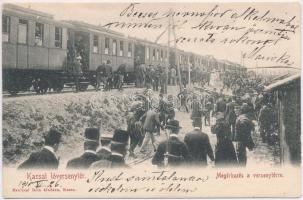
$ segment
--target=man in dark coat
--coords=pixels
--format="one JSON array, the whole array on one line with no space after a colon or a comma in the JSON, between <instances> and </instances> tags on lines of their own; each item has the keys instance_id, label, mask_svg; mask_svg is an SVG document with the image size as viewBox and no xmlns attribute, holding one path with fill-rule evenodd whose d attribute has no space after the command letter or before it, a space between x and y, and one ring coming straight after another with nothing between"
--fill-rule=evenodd
<instances>
[{"instance_id":1,"label":"man in dark coat","mask_svg":"<svg viewBox=\"0 0 303 200\"><path fill-rule=\"evenodd\" d=\"M215 153L215 166L226 166L237 165L238 161L237 160L236 152L231 139L230 140L231 131L229 123L225 120L223 115L217 115L217 117L215 125L211 127L211 130L214 135L215 133L217 137L217 141Z\"/></svg>"},{"instance_id":2,"label":"man in dark coat","mask_svg":"<svg viewBox=\"0 0 303 200\"><path fill-rule=\"evenodd\" d=\"M247 158L246 152L246 148L248 148L251 152L255 146L251 136L251 133L254 129L254 125L250 118L250 117L249 113L250 109L248 105L244 103L241 107L241 115L237 118L236 125L236 133L237 149L237 153L239 164L243 166L246 166Z\"/></svg>"},{"instance_id":3,"label":"man in dark coat","mask_svg":"<svg viewBox=\"0 0 303 200\"><path fill-rule=\"evenodd\" d=\"M164 124L166 125L168 121L174 119L175 117L174 105L173 100L174 102L173 97L172 95L168 95L166 104L165 105L165 119Z\"/></svg>"},{"instance_id":4,"label":"man in dark coat","mask_svg":"<svg viewBox=\"0 0 303 200\"><path fill-rule=\"evenodd\" d=\"M83 72L82 71L82 67L81 58L82 60L81 56L77 56L76 58L76 62L73 65L73 74L75 83L76 91L77 93L80 89L80 79Z\"/></svg>"},{"instance_id":5,"label":"man in dark coat","mask_svg":"<svg viewBox=\"0 0 303 200\"><path fill-rule=\"evenodd\" d=\"M98 157L96 153L96 149L97 149L99 145L99 141L100 133L98 128L87 128L85 131L85 132L84 153L79 157L73 159L67 162L67 169L88 169L92 163L93 163L98 160Z\"/></svg>"},{"instance_id":6,"label":"man in dark coat","mask_svg":"<svg viewBox=\"0 0 303 200\"><path fill-rule=\"evenodd\" d=\"M107 161L109 162L110 161L111 153L111 145L112 135L108 134L102 134L102 136L100 140L101 146L101 148L97 150L97 155L98 159L99 160L91 164L90 168L95 168L93 169L99 168L103 168L101 167L100 167L100 163L98 161Z\"/></svg>"},{"instance_id":7,"label":"man in dark coat","mask_svg":"<svg viewBox=\"0 0 303 200\"><path fill-rule=\"evenodd\" d=\"M158 91L159 89L160 80L160 76L162 72L161 68L158 66L152 66L153 68L153 76L152 74L153 80L153 89L154 91Z\"/></svg>"},{"instance_id":8,"label":"man in dark coat","mask_svg":"<svg viewBox=\"0 0 303 200\"><path fill-rule=\"evenodd\" d=\"M181 128L179 125L179 121L175 120L170 120L166 126L166 128L168 131L168 139L160 143L152 160L152 164L160 167L170 165L168 166L172 166L176 167L179 166L183 166L190 161L190 157L187 146L186 146L184 142L180 141L178 138L179 129Z\"/></svg>"},{"instance_id":9,"label":"man in dark coat","mask_svg":"<svg viewBox=\"0 0 303 200\"><path fill-rule=\"evenodd\" d=\"M184 141L187 146L192 159L191 164L195 166L207 166L207 156L209 157L211 161L214 161L214 157L212 148L209 139L208 135L202 132L202 124L201 120L194 120L193 122L194 130L186 134Z\"/></svg>"},{"instance_id":10,"label":"man in dark coat","mask_svg":"<svg viewBox=\"0 0 303 200\"><path fill-rule=\"evenodd\" d=\"M159 117L159 113L157 109L154 110L150 107L148 111L140 118L143 119L145 118L143 125L143 130L145 131L145 135L141 146L140 152L143 153L144 151L144 150L149 142L151 140L154 150L156 150L155 142L155 138L154 133L155 132L157 131L157 127L162 127Z\"/></svg>"},{"instance_id":11,"label":"man in dark coat","mask_svg":"<svg viewBox=\"0 0 303 200\"><path fill-rule=\"evenodd\" d=\"M101 140L100 138L101 148L97 150L97 155L99 160L104 159L109 159L111 155L111 147L110 149L111 145L112 135L107 134L103 134L105 135L102 135Z\"/></svg>"},{"instance_id":12,"label":"man in dark coat","mask_svg":"<svg viewBox=\"0 0 303 200\"><path fill-rule=\"evenodd\" d=\"M127 153L127 149L129 137L129 133L126 131L119 129L115 130L115 131L111 145L111 150L112 152L110 160L111 160L111 168L129 168L129 167L125 162L125 157Z\"/></svg>"},{"instance_id":13,"label":"man in dark coat","mask_svg":"<svg viewBox=\"0 0 303 200\"><path fill-rule=\"evenodd\" d=\"M121 64L118 69L117 71L118 79L117 88L118 90L122 90L122 88L124 80L124 76L126 72L126 64Z\"/></svg>"},{"instance_id":14,"label":"man in dark coat","mask_svg":"<svg viewBox=\"0 0 303 200\"><path fill-rule=\"evenodd\" d=\"M231 129L231 137L232 141L235 141L235 127L237 115L236 116L235 110L236 102L235 104L235 99L233 96L233 98L229 100L231 101L226 105L225 118L226 122L228 123Z\"/></svg>"},{"instance_id":15,"label":"man in dark coat","mask_svg":"<svg viewBox=\"0 0 303 200\"><path fill-rule=\"evenodd\" d=\"M134 102L136 103L131 106L130 112L127 118L127 129L130 139L129 156L132 157L136 157L134 153L135 148L142 142L143 136L143 126L141 120L140 122L141 117L145 114L146 111L142 102Z\"/></svg>"},{"instance_id":16,"label":"man in dark coat","mask_svg":"<svg viewBox=\"0 0 303 200\"><path fill-rule=\"evenodd\" d=\"M203 110L204 110L204 122L205 126L210 126L210 114L213 107L213 106L210 100L207 98L205 102L205 106Z\"/></svg>"},{"instance_id":17,"label":"man in dark coat","mask_svg":"<svg viewBox=\"0 0 303 200\"><path fill-rule=\"evenodd\" d=\"M103 64L97 67L96 72L96 91L98 91L102 81L104 85L105 87L106 81L103 81L104 77L105 79L106 74L106 70L105 63L103 63Z\"/></svg>"},{"instance_id":18,"label":"man in dark coat","mask_svg":"<svg viewBox=\"0 0 303 200\"><path fill-rule=\"evenodd\" d=\"M200 120L202 125L202 117L203 111L203 107L201 103L201 102L196 94L194 94L193 97L192 108L191 119L194 120Z\"/></svg>"},{"instance_id":19,"label":"man in dark coat","mask_svg":"<svg viewBox=\"0 0 303 200\"><path fill-rule=\"evenodd\" d=\"M106 67L105 65L106 73L106 82L104 90L107 91L111 90L113 86L113 77L112 68L110 60L107 60Z\"/></svg>"},{"instance_id":20,"label":"man in dark coat","mask_svg":"<svg viewBox=\"0 0 303 200\"><path fill-rule=\"evenodd\" d=\"M113 137L111 141L110 148L111 154L109 158L103 158L93 163L90 168L96 169L105 168L126 168L130 167L125 163L125 157L127 152L127 148L126 148L128 144L129 136L128 132L120 129L116 129L114 132Z\"/></svg>"},{"instance_id":21,"label":"man in dark coat","mask_svg":"<svg viewBox=\"0 0 303 200\"><path fill-rule=\"evenodd\" d=\"M55 153L57 151L59 144L61 140L61 133L56 130L52 129L50 129L48 133L45 137L45 145L43 149L41 151L37 152L31 154L30 157L19 166L18 169L57 169L59 164L59 159Z\"/></svg>"},{"instance_id":22,"label":"man in dark coat","mask_svg":"<svg viewBox=\"0 0 303 200\"><path fill-rule=\"evenodd\" d=\"M219 112L225 113L226 107L226 103L224 99L225 98L219 98L217 102L216 103L216 113Z\"/></svg>"},{"instance_id":23,"label":"man in dark coat","mask_svg":"<svg viewBox=\"0 0 303 200\"><path fill-rule=\"evenodd\" d=\"M270 103L266 103L261 109L258 118L260 134L262 139L262 142L269 142L270 144L270 138L274 131L274 129L276 122L276 116L274 110L271 105Z\"/></svg>"},{"instance_id":24,"label":"man in dark coat","mask_svg":"<svg viewBox=\"0 0 303 200\"><path fill-rule=\"evenodd\" d=\"M180 108L179 106L178 110L181 111L181 107L185 107L187 113L188 111L189 113L189 110L187 106L187 101L186 103L189 94L188 93L186 88L184 88L177 96L180 101Z\"/></svg>"}]
</instances>

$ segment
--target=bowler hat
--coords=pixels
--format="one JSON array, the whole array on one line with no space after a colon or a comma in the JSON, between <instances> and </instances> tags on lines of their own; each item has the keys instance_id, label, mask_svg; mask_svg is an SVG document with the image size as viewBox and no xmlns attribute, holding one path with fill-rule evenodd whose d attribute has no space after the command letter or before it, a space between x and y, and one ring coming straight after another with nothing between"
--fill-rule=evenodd
<instances>
[{"instance_id":1,"label":"bowler hat","mask_svg":"<svg viewBox=\"0 0 303 200\"><path fill-rule=\"evenodd\" d=\"M117 155L117 154L121 156L125 156L126 152L127 152L126 145L122 143L111 143L111 147L112 155L114 154Z\"/></svg>"},{"instance_id":2,"label":"bowler hat","mask_svg":"<svg viewBox=\"0 0 303 200\"><path fill-rule=\"evenodd\" d=\"M242 115L243 114L247 114L250 110L250 109L247 103L243 103L243 104L240 109Z\"/></svg>"},{"instance_id":3,"label":"bowler hat","mask_svg":"<svg viewBox=\"0 0 303 200\"><path fill-rule=\"evenodd\" d=\"M48 145L53 145L59 143L61 140L61 134L62 136L61 132L60 132L57 130L53 128L51 128L45 137L45 144Z\"/></svg>"},{"instance_id":4,"label":"bowler hat","mask_svg":"<svg viewBox=\"0 0 303 200\"><path fill-rule=\"evenodd\" d=\"M119 129L116 129L114 132L113 138L112 139L112 143L116 143L127 144L129 139L129 135L127 131Z\"/></svg>"},{"instance_id":5,"label":"bowler hat","mask_svg":"<svg viewBox=\"0 0 303 200\"><path fill-rule=\"evenodd\" d=\"M177 120L170 120L165 127L167 129L180 129L183 127L179 126L179 121Z\"/></svg>"},{"instance_id":6,"label":"bowler hat","mask_svg":"<svg viewBox=\"0 0 303 200\"><path fill-rule=\"evenodd\" d=\"M99 142L100 132L99 128L86 128L85 131L85 140L88 141L92 141Z\"/></svg>"}]
</instances>

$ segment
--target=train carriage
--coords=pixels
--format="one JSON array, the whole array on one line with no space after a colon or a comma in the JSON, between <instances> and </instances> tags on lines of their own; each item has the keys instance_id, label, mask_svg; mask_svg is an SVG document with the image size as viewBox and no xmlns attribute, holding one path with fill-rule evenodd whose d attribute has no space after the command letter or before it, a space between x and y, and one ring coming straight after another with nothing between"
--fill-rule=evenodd
<instances>
[{"instance_id":1,"label":"train carriage","mask_svg":"<svg viewBox=\"0 0 303 200\"><path fill-rule=\"evenodd\" d=\"M31 87L33 82L39 80L51 80L52 87L55 89L60 89L60 80L56 80L57 74L62 72L66 64L67 32L70 25L63 22L55 21L52 15L8 4L4 6L2 18L3 22L2 39L3 56L2 54L3 78L3 89L15 94L20 90L27 90Z\"/></svg>"},{"instance_id":2,"label":"train carriage","mask_svg":"<svg viewBox=\"0 0 303 200\"><path fill-rule=\"evenodd\" d=\"M134 38L133 37L135 50L134 55L136 62L141 63L148 65L158 66L159 65L163 66L167 65L167 47L162 45L143 40L136 38Z\"/></svg>"},{"instance_id":3,"label":"train carriage","mask_svg":"<svg viewBox=\"0 0 303 200\"><path fill-rule=\"evenodd\" d=\"M24 90L28 90L33 87L38 93L45 92L49 89L57 91L61 91L65 85L75 85L75 78L71 72L75 61L75 57L80 56L81 60L83 75L80 79L80 89L86 89L88 84L95 85L96 81L96 69L103 63L110 62L114 72L124 63L126 66L126 73L124 79L125 83L132 83L136 81L136 66L142 63L155 66L170 67L179 65L182 77L187 78L189 66L198 68L202 67L208 71L220 68L226 68L226 66L219 63L212 56L200 56L193 53L183 51L178 49L170 48L168 56L168 46L158 44L137 38L127 37L120 33L94 25L89 24L77 21L59 21L54 19L52 15L19 6L9 4L5 4L3 10L2 23L2 42L3 52L2 56L3 78L3 90L15 94L19 91ZM238 68L243 68L235 65Z\"/></svg>"},{"instance_id":4,"label":"train carriage","mask_svg":"<svg viewBox=\"0 0 303 200\"><path fill-rule=\"evenodd\" d=\"M130 82L133 76L134 70L134 62L133 64L134 56L134 45L132 40L125 37L123 34L109 30L104 29L100 27L82 22L76 21L65 21L71 24L75 27L73 31L74 39L74 43L72 48L76 48L76 43L85 43L81 46L86 46L85 50L86 54L84 55L87 60L85 72L91 84L94 84L94 78L96 70L103 63L107 63L107 61L110 61L113 71L116 71L120 65L125 64L126 66L126 82Z\"/></svg>"}]
</instances>

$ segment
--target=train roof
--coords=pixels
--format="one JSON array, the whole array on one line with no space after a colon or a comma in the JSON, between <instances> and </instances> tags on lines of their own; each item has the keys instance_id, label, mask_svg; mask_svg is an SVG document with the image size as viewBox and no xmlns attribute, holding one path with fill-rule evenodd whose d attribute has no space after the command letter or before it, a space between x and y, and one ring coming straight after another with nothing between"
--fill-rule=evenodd
<instances>
[{"instance_id":1,"label":"train roof","mask_svg":"<svg viewBox=\"0 0 303 200\"><path fill-rule=\"evenodd\" d=\"M50 23L59 24L70 28L79 29L83 31L87 31L97 33L104 34L110 36L117 37L121 39L125 39L135 41L133 42L138 42L151 45L152 46L157 46L163 48L167 48L168 46L164 44L160 44L144 39L129 36L127 37L122 33L108 29L95 25L80 21L72 20L55 20L53 15L43 12L39 11L13 4L4 4L3 6L4 12L13 13L18 16L26 17L38 21L46 22ZM245 68L239 64L224 60L224 61L216 59L211 55L200 55L195 53L182 50L177 48L178 52L188 56L198 56L204 58L202 59L215 60L216 62L225 63L240 68ZM173 46L171 46L172 51L175 51Z\"/></svg>"},{"instance_id":2,"label":"train roof","mask_svg":"<svg viewBox=\"0 0 303 200\"><path fill-rule=\"evenodd\" d=\"M92 32L96 32L109 35L114 35L114 36L127 39L124 34L108 29L106 29L100 26L95 25L80 21L72 20L64 20L62 21L73 25L74 27L79 28L83 28L84 30L88 30Z\"/></svg>"},{"instance_id":3,"label":"train roof","mask_svg":"<svg viewBox=\"0 0 303 200\"><path fill-rule=\"evenodd\" d=\"M167 48L167 45L157 43L150 41L149 41L145 39L134 37L129 36L128 38L131 40L133 40L133 41L142 43L147 44L154 46L159 46L163 48Z\"/></svg>"},{"instance_id":4,"label":"train roof","mask_svg":"<svg viewBox=\"0 0 303 200\"><path fill-rule=\"evenodd\" d=\"M6 15L11 15L26 19L27 20L31 20L36 21L42 23L54 24L67 27L69 28L72 27L71 25L61 21L57 20L54 19L53 15L46 13L34 10L20 6L11 4L4 4L3 9L3 13Z\"/></svg>"},{"instance_id":5,"label":"train roof","mask_svg":"<svg viewBox=\"0 0 303 200\"><path fill-rule=\"evenodd\" d=\"M46 18L51 19L55 18L51 14L35 10L28 8L27 8L13 4L3 4L3 9L6 10L13 10L11 11L26 13L30 15L33 15Z\"/></svg>"},{"instance_id":6,"label":"train roof","mask_svg":"<svg viewBox=\"0 0 303 200\"><path fill-rule=\"evenodd\" d=\"M265 87L265 91L271 91L279 89L284 86L287 85L288 85L296 81L297 80L299 80L301 76L301 74L296 74L294 75L293 75L287 78L280 80L269 85Z\"/></svg>"}]
</instances>

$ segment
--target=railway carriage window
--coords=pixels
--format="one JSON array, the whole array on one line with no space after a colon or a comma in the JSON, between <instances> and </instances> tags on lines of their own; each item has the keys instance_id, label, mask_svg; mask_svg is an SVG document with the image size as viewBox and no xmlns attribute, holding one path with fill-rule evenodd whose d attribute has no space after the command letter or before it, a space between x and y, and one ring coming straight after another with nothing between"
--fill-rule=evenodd
<instances>
[{"instance_id":1,"label":"railway carriage window","mask_svg":"<svg viewBox=\"0 0 303 200\"><path fill-rule=\"evenodd\" d=\"M153 53L152 60L155 60L156 51L157 50L153 49Z\"/></svg>"},{"instance_id":2,"label":"railway carriage window","mask_svg":"<svg viewBox=\"0 0 303 200\"><path fill-rule=\"evenodd\" d=\"M113 55L117 55L117 41L115 40L113 40Z\"/></svg>"},{"instance_id":3,"label":"railway carriage window","mask_svg":"<svg viewBox=\"0 0 303 200\"><path fill-rule=\"evenodd\" d=\"M60 48L62 48L62 28L60 27L55 27L55 47Z\"/></svg>"},{"instance_id":4,"label":"railway carriage window","mask_svg":"<svg viewBox=\"0 0 303 200\"><path fill-rule=\"evenodd\" d=\"M10 25L10 17L6 16L2 16L2 41L7 42L9 41Z\"/></svg>"},{"instance_id":5,"label":"railway carriage window","mask_svg":"<svg viewBox=\"0 0 303 200\"><path fill-rule=\"evenodd\" d=\"M35 34L35 45L40 46L44 45L43 44L43 40L44 28L44 24L38 23L36 23Z\"/></svg>"},{"instance_id":6,"label":"railway carriage window","mask_svg":"<svg viewBox=\"0 0 303 200\"><path fill-rule=\"evenodd\" d=\"M98 53L99 51L99 43L98 39L99 39L97 35L94 35L93 38L93 53Z\"/></svg>"},{"instance_id":7,"label":"railway carriage window","mask_svg":"<svg viewBox=\"0 0 303 200\"><path fill-rule=\"evenodd\" d=\"M120 41L120 45L119 56L124 56L124 42L122 41Z\"/></svg>"},{"instance_id":8,"label":"railway carriage window","mask_svg":"<svg viewBox=\"0 0 303 200\"><path fill-rule=\"evenodd\" d=\"M150 48L148 47L146 47L146 59L149 60L150 58Z\"/></svg>"},{"instance_id":9,"label":"railway carriage window","mask_svg":"<svg viewBox=\"0 0 303 200\"><path fill-rule=\"evenodd\" d=\"M108 54L109 54L109 38L105 38L105 52L103 53Z\"/></svg>"},{"instance_id":10,"label":"railway carriage window","mask_svg":"<svg viewBox=\"0 0 303 200\"><path fill-rule=\"evenodd\" d=\"M28 27L27 29L28 25L28 21L26 20L19 19L18 30L18 43L25 44L27 43L27 35Z\"/></svg>"},{"instance_id":11,"label":"railway carriage window","mask_svg":"<svg viewBox=\"0 0 303 200\"><path fill-rule=\"evenodd\" d=\"M128 57L132 57L132 44L130 43L128 43Z\"/></svg>"}]
</instances>

